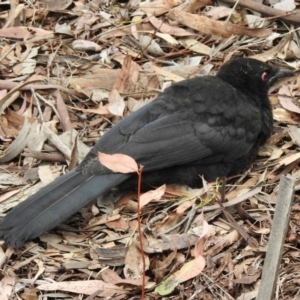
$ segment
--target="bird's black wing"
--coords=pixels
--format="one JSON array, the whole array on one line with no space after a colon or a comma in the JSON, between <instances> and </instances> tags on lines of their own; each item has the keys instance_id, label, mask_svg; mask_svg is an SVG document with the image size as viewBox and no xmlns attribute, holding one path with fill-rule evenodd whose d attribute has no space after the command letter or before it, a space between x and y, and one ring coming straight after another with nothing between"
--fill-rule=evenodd
<instances>
[{"instance_id":1,"label":"bird's black wing","mask_svg":"<svg viewBox=\"0 0 300 300\"><path fill-rule=\"evenodd\" d=\"M130 156L143 166L145 171L149 171L163 169L171 166L182 165L201 160L205 163L205 158L219 154L219 159L224 161L237 160L242 156L246 156L254 145L261 128L261 110L245 95L239 92L225 82L214 77L205 77L181 82L173 85L155 100L119 123L100 139L83 162L79 169L88 174L101 174L106 173L98 162L97 151L108 153L122 153Z\"/></svg>"}]
</instances>

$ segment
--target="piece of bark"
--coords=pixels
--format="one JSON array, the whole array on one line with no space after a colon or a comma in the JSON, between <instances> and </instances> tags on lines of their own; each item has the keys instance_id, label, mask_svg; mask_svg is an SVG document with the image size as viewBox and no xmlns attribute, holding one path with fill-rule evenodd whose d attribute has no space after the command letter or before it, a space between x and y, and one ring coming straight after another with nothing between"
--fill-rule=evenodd
<instances>
[{"instance_id":1,"label":"piece of bark","mask_svg":"<svg viewBox=\"0 0 300 300\"><path fill-rule=\"evenodd\" d=\"M281 177L279 185L278 200L276 205L272 228L271 231L265 260L263 268L261 283L259 288L257 300L269 300L273 299L273 294L276 286L280 264L282 257L283 248L288 227L290 217L290 213L294 196L294 192L295 180L292 176L288 175Z\"/></svg>"}]
</instances>

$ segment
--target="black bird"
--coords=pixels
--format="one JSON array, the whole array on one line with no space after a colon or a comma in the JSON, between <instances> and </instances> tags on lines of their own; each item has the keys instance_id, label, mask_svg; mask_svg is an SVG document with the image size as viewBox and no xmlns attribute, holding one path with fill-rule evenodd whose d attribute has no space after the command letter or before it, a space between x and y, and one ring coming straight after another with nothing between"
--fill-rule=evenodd
<instances>
[{"instance_id":1,"label":"black bird","mask_svg":"<svg viewBox=\"0 0 300 300\"><path fill-rule=\"evenodd\" d=\"M206 76L182 81L174 84L159 95L157 99L125 118L107 132L95 145L77 168L46 186L10 211L3 219L0 225L0 235L9 247L20 248L26 241L36 237L58 225L91 201L110 192L115 187L120 190L136 187L136 175L114 173L100 164L97 155L98 151L111 154L122 153L130 156L143 166L143 186L156 186L166 183L186 184L192 187L202 186L199 175L203 175L206 180L210 181L240 172L254 160L259 148L271 135L273 124L271 107L268 97L268 89L282 78L295 75L292 71L276 68L254 59L246 58L237 58L229 61L222 66L216 76Z\"/></svg>"}]
</instances>

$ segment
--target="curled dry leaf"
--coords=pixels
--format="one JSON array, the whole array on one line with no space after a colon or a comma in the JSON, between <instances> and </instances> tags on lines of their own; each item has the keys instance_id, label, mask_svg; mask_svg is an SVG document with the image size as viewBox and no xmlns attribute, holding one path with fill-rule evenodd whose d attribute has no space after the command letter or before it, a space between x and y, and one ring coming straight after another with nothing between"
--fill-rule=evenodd
<instances>
[{"instance_id":1,"label":"curled dry leaf","mask_svg":"<svg viewBox=\"0 0 300 300\"><path fill-rule=\"evenodd\" d=\"M215 234L215 231L213 226L208 224L208 223L204 218L204 214L202 210L202 213L197 216L194 221L191 227L191 231L199 236L199 239L195 245L194 252L194 256L197 257L202 255L204 251L204 244L208 237Z\"/></svg>"},{"instance_id":2,"label":"curled dry leaf","mask_svg":"<svg viewBox=\"0 0 300 300\"><path fill-rule=\"evenodd\" d=\"M0 153L0 161L1 163L6 162L11 160L22 152L26 146L30 141L38 137L37 132L41 131L40 130L40 126L37 122L30 124L26 117L23 127L18 136L4 151Z\"/></svg>"},{"instance_id":3,"label":"curled dry leaf","mask_svg":"<svg viewBox=\"0 0 300 300\"><path fill-rule=\"evenodd\" d=\"M72 47L74 50L85 51L92 51L97 52L101 50L102 48L101 46L94 42L85 40L76 40L72 42Z\"/></svg>"},{"instance_id":4,"label":"curled dry leaf","mask_svg":"<svg viewBox=\"0 0 300 300\"><path fill-rule=\"evenodd\" d=\"M211 51L211 48L208 46L204 44L193 38L181 38L183 39L179 39L179 43L186 48L190 49L193 51L197 53L206 55L210 55Z\"/></svg>"},{"instance_id":5,"label":"curled dry leaf","mask_svg":"<svg viewBox=\"0 0 300 300\"><path fill-rule=\"evenodd\" d=\"M278 96L279 101L283 108L284 108L290 111L300 114L300 109L297 105L296 106L292 100L292 92L289 86L285 85L279 89Z\"/></svg>"},{"instance_id":6,"label":"curled dry leaf","mask_svg":"<svg viewBox=\"0 0 300 300\"><path fill-rule=\"evenodd\" d=\"M119 93L117 89L113 89L111 92L109 99L109 103L107 107L108 111L112 114L118 116L123 116L123 114L125 107L125 103L123 98Z\"/></svg>"},{"instance_id":7,"label":"curled dry leaf","mask_svg":"<svg viewBox=\"0 0 300 300\"><path fill-rule=\"evenodd\" d=\"M160 20L154 16L148 13L147 14L148 18L151 23L156 29L162 33L171 34L169 35L178 36L182 36L180 37L195 35L195 33L188 32L187 30L178 27L172 26Z\"/></svg>"},{"instance_id":8,"label":"curled dry leaf","mask_svg":"<svg viewBox=\"0 0 300 300\"><path fill-rule=\"evenodd\" d=\"M285 11L292 11L296 8L295 1L293 0L282 0L272 6L277 9L279 9Z\"/></svg>"},{"instance_id":9,"label":"curled dry leaf","mask_svg":"<svg viewBox=\"0 0 300 300\"><path fill-rule=\"evenodd\" d=\"M150 2L143 2L139 4L140 9L150 15L158 16L167 12L172 8L181 4L182 2L183 4L183 0L156 0L158 1Z\"/></svg>"},{"instance_id":10,"label":"curled dry leaf","mask_svg":"<svg viewBox=\"0 0 300 300\"><path fill-rule=\"evenodd\" d=\"M300 153L295 153L291 155L285 157L280 160L278 165L280 166L284 165L288 165L294 162L295 161L300 159Z\"/></svg>"},{"instance_id":11,"label":"curled dry leaf","mask_svg":"<svg viewBox=\"0 0 300 300\"><path fill-rule=\"evenodd\" d=\"M56 290L67 291L72 292L78 294L90 295L94 293L99 290L102 292L98 294L98 296L105 297L111 297L122 294L126 294L126 291L119 287L113 284L107 283L101 280L87 280L85 281L73 281L57 282L46 284L42 284L37 287L39 290L48 291Z\"/></svg>"},{"instance_id":12,"label":"curled dry leaf","mask_svg":"<svg viewBox=\"0 0 300 300\"><path fill-rule=\"evenodd\" d=\"M294 126L288 126L288 132L294 144L298 145L299 147L300 145L300 129L298 127Z\"/></svg>"},{"instance_id":13,"label":"curled dry leaf","mask_svg":"<svg viewBox=\"0 0 300 300\"><path fill-rule=\"evenodd\" d=\"M204 13L205 16L210 17L215 20L221 19L222 18L227 17L233 13L235 12L232 8L223 6L220 6L216 7L210 7L210 9Z\"/></svg>"},{"instance_id":14,"label":"curled dry leaf","mask_svg":"<svg viewBox=\"0 0 300 300\"><path fill-rule=\"evenodd\" d=\"M16 282L16 278L11 277L7 276L6 276L2 278L0 282L0 291L1 299L3 300L7 300L12 299L14 292L14 286Z\"/></svg>"},{"instance_id":15,"label":"curled dry leaf","mask_svg":"<svg viewBox=\"0 0 300 300\"><path fill-rule=\"evenodd\" d=\"M167 250L182 249L188 248L195 245L199 238L199 237L193 234L187 234L183 233L185 234L169 234L167 235L165 240L164 241L160 240L154 240L156 239L148 240L152 242L151 243L143 245L143 248L146 253L160 253Z\"/></svg>"},{"instance_id":16,"label":"curled dry leaf","mask_svg":"<svg viewBox=\"0 0 300 300\"><path fill-rule=\"evenodd\" d=\"M107 154L100 152L98 152L98 157L101 164L107 168L114 172L123 173L129 173L138 172L139 169L137 164L135 160L129 156L128 155L120 154Z\"/></svg>"},{"instance_id":17,"label":"curled dry leaf","mask_svg":"<svg viewBox=\"0 0 300 300\"><path fill-rule=\"evenodd\" d=\"M157 65L151 64L151 68L159 75L162 75L176 82L178 82L183 80L186 79L182 77L168 71L156 66Z\"/></svg>"},{"instance_id":18,"label":"curled dry leaf","mask_svg":"<svg viewBox=\"0 0 300 300\"><path fill-rule=\"evenodd\" d=\"M141 286L142 284L142 280L141 278L135 279L124 279L119 276L116 272L110 269L104 269L101 273L101 275L104 281L109 283L116 284L128 284L132 285ZM149 279L150 278L146 276L146 283Z\"/></svg>"},{"instance_id":19,"label":"curled dry leaf","mask_svg":"<svg viewBox=\"0 0 300 300\"><path fill-rule=\"evenodd\" d=\"M273 116L274 120L275 120L281 123L288 124L298 124L298 121L294 119L294 114L291 112L283 108L277 108L273 110Z\"/></svg>"},{"instance_id":20,"label":"curled dry leaf","mask_svg":"<svg viewBox=\"0 0 300 300\"><path fill-rule=\"evenodd\" d=\"M15 65L14 65L12 69L15 75L18 76L29 74L32 74L34 71L36 67L36 60L32 59L25 59L24 61Z\"/></svg>"},{"instance_id":21,"label":"curled dry leaf","mask_svg":"<svg viewBox=\"0 0 300 300\"><path fill-rule=\"evenodd\" d=\"M143 265L141 253L139 248L137 247L136 242L132 242L130 246L126 255L125 260L124 274L127 280L128 279L136 279L141 278L142 275ZM149 258L148 256L144 254L145 258L145 270L149 270Z\"/></svg>"},{"instance_id":22,"label":"curled dry leaf","mask_svg":"<svg viewBox=\"0 0 300 300\"><path fill-rule=\"evenodd\" d=\"M183 265L180 270L177 271L172 275L164 281L157 287L156 286L155 292L156 292L162 296L167 295L173 292L176 287L181 283L186 281L199 275L203 270L205 266L206 265L205 260L202 256L199 256L194 259Z\"/></svg>"},{"instance_id":23,"label":"curled dry leaf","mask_svg":"<svg viewBox=\"0 0 300 300\"><path fill-rule=\"evenodd\" d=\"M186 13L177 9L171 9L168 15L172 20L175 20L191 28L199 31L206 34L219 36L224 37L229 37L234 34L235 35L240 35L244 36L244 35L252 37L267 37L272 33L272 29L265 29L257 28L253 29L225 22L220 21L212 20L206 17L194 14Z\"/></svg>"},{"instance_id":24,"label":"curled dry leaf","mask_svg":"<svg viewBox=\"0 0 300 300\"><path fill-rule=\"evenodd\" d=\"M157 42L151 37L147 35L141 35L139 37L139 41L140 47L141 47L143 52L145 51L157 56L161 56L165 55L165 54Z\"/></svg>"},{"instance_id":25,"label":"curled dry leaf","mask_svg":"<svg viewBox=\"0 0 300 300\"><path fill-rule=\"evenodd\" d=\"M75 107L68 106L66 107L73 110L77 110L85 113L97 114L102 115L107 115L111 113L108 110L108 105L107 105L94 109L83 109Z\"/></svg>"},{"instance_id":26,"label":"curled dry leaf","mask_svg":"<svg viewBox=\"0 0 300 300\"><path fill-rule=\"evenodd\" d=\"M161 199L161 198L164 194L166 189L166 185L162 185L162 186L154 190L151 190L141 195L140 200L140 208L142 208L151 201L157 201Z\"/></svg>"},{"instance_id":27,"label":"curled dry leaf","mask_svg":"<svg viewBox=\"0 0 300 300\"><path fill-rule=\"evenodd\" d=\"M133 61L131 56L127 55L126 56L119 53L118 52L119 56L115 55L114 59L118 61L122 64L122 68L115 83L114 82L113 90L115 89L120 93L130 93L135 91L139 76L139 72L142 70L140 66L135 62Z\"/></svg>"},{"instance_id":28,"label":"curled dry leaf","mask_svg":"<svg viewBox=\"0 0 300 300\"><path fill-rule=\"evenodd\" d=\"M72 0L62 0L58 1L54 0L39 0L39 2L44 4L47 8L49 10L56 10L54 11L64 10L68 8L72 3Z\"/></svg>"}]
</instances>

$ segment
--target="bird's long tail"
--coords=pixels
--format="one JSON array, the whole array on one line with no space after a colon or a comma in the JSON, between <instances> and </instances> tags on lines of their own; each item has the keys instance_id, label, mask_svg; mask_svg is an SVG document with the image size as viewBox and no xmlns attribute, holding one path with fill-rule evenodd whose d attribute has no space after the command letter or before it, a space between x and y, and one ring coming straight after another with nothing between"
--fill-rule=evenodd
<instances>
[{"instance_id":1,"label":"bird's long tail","mask_svg":"<svg viewBox=\"0 0 300 300\"><path fill-rule=\"evenodd\" d=\"M127 178L125 174L110 174L98 176L92 175L82 175L82 173L74 170L58 178L24 201L11 210L3 219L0 224L0 238L3 238L8 246L15 248L21 247L25 241L32 239L53 228L71 216L84 206L123 181Z\"/></svg>"}]
</instances>

